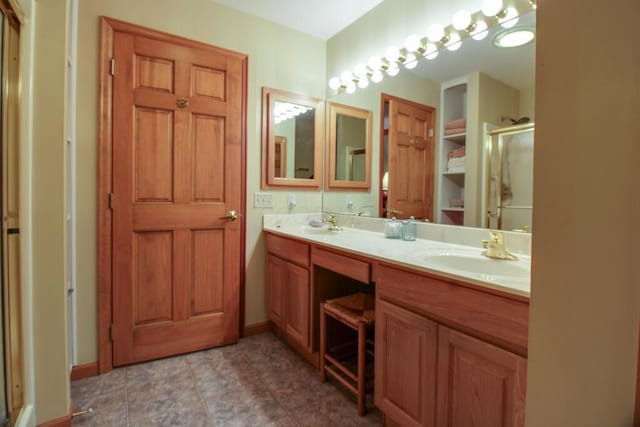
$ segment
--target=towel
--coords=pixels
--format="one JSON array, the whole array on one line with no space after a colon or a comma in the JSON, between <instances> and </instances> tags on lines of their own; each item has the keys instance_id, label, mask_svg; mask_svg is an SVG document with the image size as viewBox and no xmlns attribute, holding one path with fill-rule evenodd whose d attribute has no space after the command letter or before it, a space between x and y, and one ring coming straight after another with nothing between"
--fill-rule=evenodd
<instances>
[{"instance_id":1,"label":"towel","mask_svg":"<svg viewBox=\"0 0 640 427\"><path fill-rule=\"evenodd\" d=\"M461 157L465 156L466 152L466 148L464 146L457 149L453 150L448 153L448 159Z\"/></svg>"},{"instance_id":2,"label":"towel","mask_svg":"<svg viewBox=\"0 0 640 427\"><path fill-rule=\"evenodd\" d=\"M444 135L454 135L464 133L466 132L466 128L465 127L461 127L459 128L455 128L445 129Z\"/></svg>"},{"instance_id":3,"label":"towel","mask_svg":"<svg viewBox=\"0 0 640 427\"><path fill-rule=\"evenodd\" d=\"M452 129L462 128L466 128L466 119L463 118L459 119L450 121L445 124L445 130Z\"/></svg>"}]
</instances>

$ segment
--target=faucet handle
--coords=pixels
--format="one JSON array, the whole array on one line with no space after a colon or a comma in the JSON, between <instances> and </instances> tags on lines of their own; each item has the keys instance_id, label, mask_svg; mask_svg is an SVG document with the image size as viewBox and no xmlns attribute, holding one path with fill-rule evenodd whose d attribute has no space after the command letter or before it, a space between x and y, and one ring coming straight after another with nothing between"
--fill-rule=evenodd
<instances>
[{"instance_id":1,"label":"faucet handle","mask_svg":"<svg viewBox=\"0 0 640 427\"><path fill-rule=\"evenodd\" d=\"M483 248L487 249L489 244L489 240L482 240L482 244Z\"/></svg>"}]
</instances>

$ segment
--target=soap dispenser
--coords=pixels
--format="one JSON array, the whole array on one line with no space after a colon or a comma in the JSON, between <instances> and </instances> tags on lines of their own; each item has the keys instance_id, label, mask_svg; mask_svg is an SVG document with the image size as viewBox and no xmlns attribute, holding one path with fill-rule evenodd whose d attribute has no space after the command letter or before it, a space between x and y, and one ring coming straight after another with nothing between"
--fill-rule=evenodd
<instances>
[{"instance_id":1,"label":"soap dispenser","mask_svg":"<svg viewBox=\"0 0 640 427\"><path fill-rule=\"evenodd\" d=\"M392 217L391 220L385 221L384 234L386 238L398 239L402 237L402 226L400 222L396 221L396 217Z\"/></svg>"},{"instance_id":2,"label":"soap dispenser","mask_svg":"<svg viewBox=\"0 0 640 427\"><path fill-rule=\"evenodd\" d=\"M417 225L413 216L411 216L409 220L402 221L402 240L409 241L415 241L417 236Z\"/></svg>"}]
</instances>

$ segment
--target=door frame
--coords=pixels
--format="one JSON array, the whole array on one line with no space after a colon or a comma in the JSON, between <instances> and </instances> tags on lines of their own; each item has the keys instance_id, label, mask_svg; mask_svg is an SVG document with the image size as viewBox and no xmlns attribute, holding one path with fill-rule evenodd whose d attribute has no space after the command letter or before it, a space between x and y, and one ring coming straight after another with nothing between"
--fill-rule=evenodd
<instances>
[{"instance_id":1,"label":"door frame","mask_svg":"<svg viewBox=\"0 0 640 427\"><path fill-rule=\"evenodd\" d=\"M212 52L235 56L243 61L243 88L241 123L242 127L241 138L241 194L240 219L241 225L240 241L239 336L243 337L245 312L246 209L247 103L247 81L248 59L247 55L178 36L102 16L100 34L99 75L98 175L98 308L98 373L103 374L113 369L113 345L110 337L113 304L112 297L112 212L109 198L112 191L112 142L113 111L112 107L113 91L113 81L111 71L111 60L113 56L114 36L117 31Z\"/></svg>"}]
</instances>

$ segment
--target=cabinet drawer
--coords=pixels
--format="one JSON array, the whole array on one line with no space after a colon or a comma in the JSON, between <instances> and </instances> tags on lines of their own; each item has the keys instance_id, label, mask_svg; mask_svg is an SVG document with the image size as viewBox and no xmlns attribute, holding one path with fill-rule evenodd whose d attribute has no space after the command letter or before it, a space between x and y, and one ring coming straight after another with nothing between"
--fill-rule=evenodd
<instances>
[{"instance_id":1,"label":"cabinet drawer","mask_svg":"<svg viewBox=\"0 0 640 427\"><path fill-rule=\"evenodd\" d=\"M382 299L390 301L416 312L420 313L448 326L469 332L482 339L513 351L523 356L527 356L529 304L525 303L430 277L398 269L385 265L378 265L377 272L376 291Z\"/></svg>"},{"instance_id":2,"label":"cabinet drawer","mask_svg":"<svg viewBox=\"0 0 640 427\"><path fill-rule=\"evenodd\" d=\"M267 252L296 264L306 267L309 265L309 246L303 243L270 234L266 234L266 244Z\"/></svg>"},{"instance_id":3,"label":"cabinet drawer","mask_svg":"<svg viewBox=\"0 0 640 427\"><path fill-rule=\"evenodd\" d=\"M343 255L317 248L314 247L312 253L313 264L314 264L364 283L370 283L370 264L366 262Z\"/></svg>"}]
</instances>

